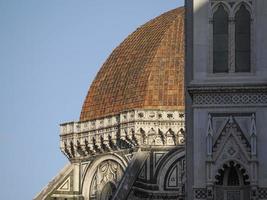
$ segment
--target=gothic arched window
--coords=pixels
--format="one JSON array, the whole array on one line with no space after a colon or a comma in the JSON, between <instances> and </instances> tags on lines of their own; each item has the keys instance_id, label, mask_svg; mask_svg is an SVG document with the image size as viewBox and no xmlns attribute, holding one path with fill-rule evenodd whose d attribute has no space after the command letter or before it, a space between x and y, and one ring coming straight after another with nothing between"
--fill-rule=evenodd
<instances>
[{"instance_id":1,"label":"gothic arched window","mask_svg":"<svg viewBox=\"0 0 267 200\"><path fill-rule=\"evenodd\" d=\"M222 5L220 5L216 11L213 16L213 72L215 73L219 73L228 72L228 39L229 35L228 26L228 13L227 13Z\"/></svg>"},{"instance_id":2,"label":"gothic arched window","mask_svg":"<svg viewBox=\"0 0 267 200\"><path fill-rule=\"evenodd\" d=\"M251 18L250 13L243 4L235 15L235 72L250 72L251 66Z\"/></svg>"}]
</instances>

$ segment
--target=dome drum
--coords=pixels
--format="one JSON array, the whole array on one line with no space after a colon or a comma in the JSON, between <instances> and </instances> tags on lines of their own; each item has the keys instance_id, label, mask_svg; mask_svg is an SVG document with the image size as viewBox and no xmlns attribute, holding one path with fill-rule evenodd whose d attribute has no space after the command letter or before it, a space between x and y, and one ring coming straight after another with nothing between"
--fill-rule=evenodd
<instances>
[{"instance_id":1,"label":"dome drum","mask_svg":"<svg viewBox=\"0 0 267 200\"><path fill-rule=\"evenodd\" d=\"M152 146L159 147L171 147L184 144L184 113L177 111L144 110L131 110L120 114L96 120L92 120L80 122L74 122L66 123L61 125L60 143L60 147L63 153L71 160L88 158L89 157L127 149L135 149L135 148Z\"/></svg>"},{"instance_id":2,"label":"dome drum","mask_svg":"<svg viewBox=\"0 0 267 200\"><path fill-rule=\"evenodd\" d=\"M184 80L183 76L184 70L184 8L177 8L161 15L145 24L127 37L111 54L101 68L91 86L85 99L80 116L80 121L62 124L60 137L61 141L60 147L62 151L70 160L85 158L89 156L126 149L130 149L145 146L171 146L182 145L184 141Z\"/></svg>"}]
</instances>

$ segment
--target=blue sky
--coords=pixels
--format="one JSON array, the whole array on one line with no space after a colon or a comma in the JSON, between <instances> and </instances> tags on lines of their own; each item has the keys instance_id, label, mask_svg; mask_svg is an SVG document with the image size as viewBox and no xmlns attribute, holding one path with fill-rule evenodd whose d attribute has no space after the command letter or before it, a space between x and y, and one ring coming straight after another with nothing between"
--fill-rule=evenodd
<instances>
[{"instance_id":1,"label":"blue sky","mask_svg":"<svg viewBox=\"0 0 267 200\"><path fill-rule=\"evenodd\" d=\"M28 200L33 198L57 173L68 161L59 150L59 124L68 121L78 120L82 104L91 82L104 61L117 45L139 26L164 12L183 5L183 0L53 0L0 0L0 100L0 154L1 158L0 171L0 183L1 199L8 200Z\"/></svg>"}]
</instances>

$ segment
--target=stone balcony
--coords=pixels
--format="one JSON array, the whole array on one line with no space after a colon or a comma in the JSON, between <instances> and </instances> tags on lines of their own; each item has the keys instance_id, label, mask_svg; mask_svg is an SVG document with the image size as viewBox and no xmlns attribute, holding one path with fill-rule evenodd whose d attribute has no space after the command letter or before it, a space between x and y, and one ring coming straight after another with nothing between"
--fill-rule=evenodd
<instances>
[{"instance_id":1,"label":"stone balcony","mask_svg":"<svg viewBox=\"0 0 267 200\"><path fill-rule=\"evenodd\" d=\"M60 147L62 152L67 156L69 160L82 159L92 156L109 152L113 152L141 147L169 147L184 144L184 113L177 111L144 110L133 110L131 111L126 111L114 116L88 121L82 121L65 123L60 125Z\"/></svg>"}]
</instances>

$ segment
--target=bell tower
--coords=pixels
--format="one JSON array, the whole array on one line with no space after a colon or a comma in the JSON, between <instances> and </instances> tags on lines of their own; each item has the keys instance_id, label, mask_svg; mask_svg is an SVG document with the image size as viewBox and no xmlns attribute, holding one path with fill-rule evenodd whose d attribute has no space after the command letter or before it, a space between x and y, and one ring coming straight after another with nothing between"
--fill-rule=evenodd
<instances>
[{"instance_id":1,"label":"bell tower","mask_svg":"<svg viewBox=\"0 0 267 200\"><path fill-rule=\"evenodd\" d=\"M266 125L267 115L267 22L267 7L266 0L186 0L186 59L185 76L186 98L186 158L187 168L186 199L191 200L205 199L232 200L267 199L267 129Z\"/></svg>"}]
</instances>

